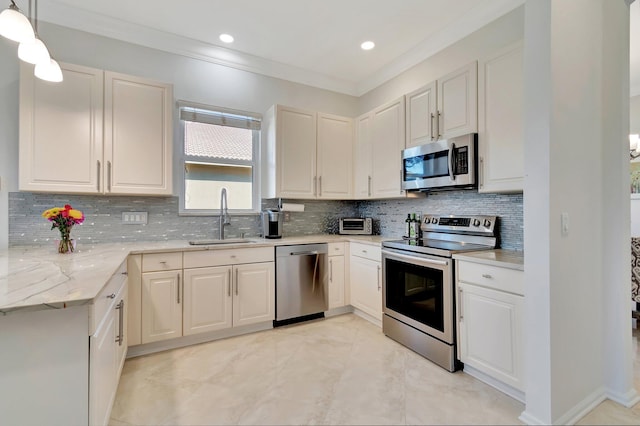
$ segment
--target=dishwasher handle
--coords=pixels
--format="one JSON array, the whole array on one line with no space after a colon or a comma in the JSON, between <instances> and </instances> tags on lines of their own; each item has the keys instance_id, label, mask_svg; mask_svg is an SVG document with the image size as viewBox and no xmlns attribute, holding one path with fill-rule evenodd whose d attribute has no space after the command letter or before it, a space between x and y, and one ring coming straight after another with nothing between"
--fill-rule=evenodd
<instances>
[{"instance_id":1,"label":"dishwasher handle","mask_svg":"<svg viewBox=\"0 0 640 426\"><path fill-rule=\"evenodd\" d=\"M313 255L317 255L320 253L317 251L305 251L303 252L291 252L290 255L293 256L302 256Z\"/></svg>"}]
</instances>

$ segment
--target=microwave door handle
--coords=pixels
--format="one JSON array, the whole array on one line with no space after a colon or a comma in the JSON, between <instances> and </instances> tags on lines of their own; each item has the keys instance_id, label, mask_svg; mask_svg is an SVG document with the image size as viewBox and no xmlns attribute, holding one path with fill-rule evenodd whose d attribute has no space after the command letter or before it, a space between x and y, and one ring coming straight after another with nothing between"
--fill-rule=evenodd
<instances>
[{"instance_id":1,"label":"microwave door handle","mask_svg":"<svg viewBox=\"0 0 640 426\"><path fill-rule=\"evenodd\" d=\"M449 176L452 181L455 181L454 162L454 154L455 144L451 142L449 149L448 157L449 163Z\"/></svg>"}]
</instances>

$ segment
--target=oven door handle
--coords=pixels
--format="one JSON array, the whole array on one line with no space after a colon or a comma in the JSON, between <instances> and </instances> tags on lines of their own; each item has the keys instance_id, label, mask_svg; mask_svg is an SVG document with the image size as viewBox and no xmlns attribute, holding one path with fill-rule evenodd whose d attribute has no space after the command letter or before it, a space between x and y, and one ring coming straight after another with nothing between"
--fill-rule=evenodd
<instances>
[{"instance_id":1,"label":"oven door handle","mask_svg":"<svg viewBox=\"0 0 640 426\"><path fill-rule=\"evenodd\" d=\"M428 263L445 266L449 264L449 260L441 260L426 258L419 256L415 256L405 255L394 252L383 250L382 253L411 262L415 262L418 261Z\"/></svg>"}]
</instances>

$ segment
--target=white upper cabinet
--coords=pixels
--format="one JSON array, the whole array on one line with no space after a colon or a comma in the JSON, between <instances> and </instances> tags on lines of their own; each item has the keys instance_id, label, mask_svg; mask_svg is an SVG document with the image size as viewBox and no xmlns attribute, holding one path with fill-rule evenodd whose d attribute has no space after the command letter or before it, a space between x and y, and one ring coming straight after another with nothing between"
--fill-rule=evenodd
<instances>
[{"instance_id":1,"label":"white upper cabinet","mask_svg":"<svg viewBox=\"0 0 640 426\"><path fill-rule=\"evenodd\" d=\"M435 81L406 95L406 148L417 146L434 141L438 138L436 122L437 117L436 88L436 83Z\"/></svg>"},{"instance_id":2,"label":"white upper cabinet","mask_svg":"<svg viewBox=\"0 0 640 426\"><path fill-rule=\"evenodd\" d=\"M438 139L446 139L470 133L477 132L477 61L470 64L447 75L437 80L438 130Z\"/></svg>"},{"instance_id":3,"label":"white upper cabinet","mask_svg":"<svg viewBox=\"0 0 640 426\"><path fill-rule=\"evenodd\" d=\"M354 191L354 197L357 199L366 199L372 197L371 179L372 181L372 158L371 135L371 130L372 114L368 113L361 116L356 119L356 128L354 146L354 177L353 181Z\"/></svg>"},{"instance_id":4,"label":"white upper cabinet","mask_svg":"<svg viewBox=\"0 0 640 426\"><path fill-rule=\"evenodd\" d=\"M523 122L523 42L518 42L503 49L479 63L479 83L478 87L479 97L479 192L521 192L523 188L524 165L523 142L524 137Z\"/></svg>"},{"instance_id":5,"label":"white upper cabinet","mask_svg":"<svg viewBox=\"0 0 640 426\"><path fill-rule=\"evenodd\" d=\"M405 144L407 148L420 145L441 139L445 139L479 131L478 130L477 111L477 63L474 61L466 66L452 72L406 95L406 139Z\"/></svg>"},{"instance_id":6,"label":"white upper cabinet","mask_svg":"<svg viewBox=\"0 0 640 426\"><path fill-rule=\"evenodd\" d=\"M103 71L91 68L68 64L60 64L64 74L64 81L60 83L49 83L34 77L32 65L21 62L20 99L19 189L30 191L48 191L78 193L92 193L99 192L98 187L101 182L99 166L103 156L103 135L102 131L103 109Z\"/></svg>"},{"instance_id":7,"label":"white upper cabinet","mask_svg":"<svg viewBox=\"0 0 640 426\"><path fill-rule=\"evenodd\" d=\"M169 195L172 191L171 171L172 167L172 85L105 71L105 97L104 160L106 164L105 193L124 194Z\"/></svg>"},{"instance_id":8,"label":"white upper cabinet","mask_svg":"<svg viewBox=\"0 0 640 426\"><path fill-rule=\"evenodd\" d=\"M372 114L371 133L372 162L371 169L371 198L393 198L404 197L404 192L401 188L402 175L401 158L401 152L404 148L405 138L405 105L404 96L401 97L374 110Z\"/></svg>"},{"instance_id":9,"label":"white upper cabinet","mask_svg":"<svg viewBox=\"0 0 640 426\"><path fill-rule=\"evenodd\" d=\"M64 81L60 83L48 83L35 78L30 65L22 64L20 82L20 119L19 190L67 193L88 193L154 195L171 195L172 191L172 121L171 117L172 89L170 85L81 66L62 63Z\"/></svg>"},{"instance_id":10,"label":"white upper cabinet","mask_svg":"<svg viewBox=\"0 0 640 426\"><path fill-rule=\"evenodd\" d=\"M317 113L317 148L318 198L329 199L351 199L353 192L352 184L353 168L352 152L353 138L353 119L321 113Z\"/></svg>"},{"instance_id":11,"label":"white upper cabinet","mask_svg":"<svg viewBox=\"0 0 640 426\"><path fill-rule=\"evenodd\" d=\"M298 199L352 199L352 167L353 119L303 110L279 105L275 105L265 115L263 122L262 190L264 198L275 198L279 197Z\"/></svg>"}]
</instances>

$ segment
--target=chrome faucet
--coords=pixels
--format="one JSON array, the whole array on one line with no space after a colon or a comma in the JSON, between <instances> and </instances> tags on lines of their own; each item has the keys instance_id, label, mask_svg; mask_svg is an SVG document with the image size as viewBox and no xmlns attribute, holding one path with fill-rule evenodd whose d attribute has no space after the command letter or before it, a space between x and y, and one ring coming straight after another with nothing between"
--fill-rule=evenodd
<instances>
[{"instance_id":1,"label":"chrome faucet","mask_svg":"<svg viewBox=\"0 0 640 426\"><path fill-rule=\"evenodd\" d=\"M228 211L227 192L226 188L222 188L221 194L220 205L219 229L219 239L222 240L224 239L224 225L230 225L230 219Z\"/></svg>"}]
</instances>

